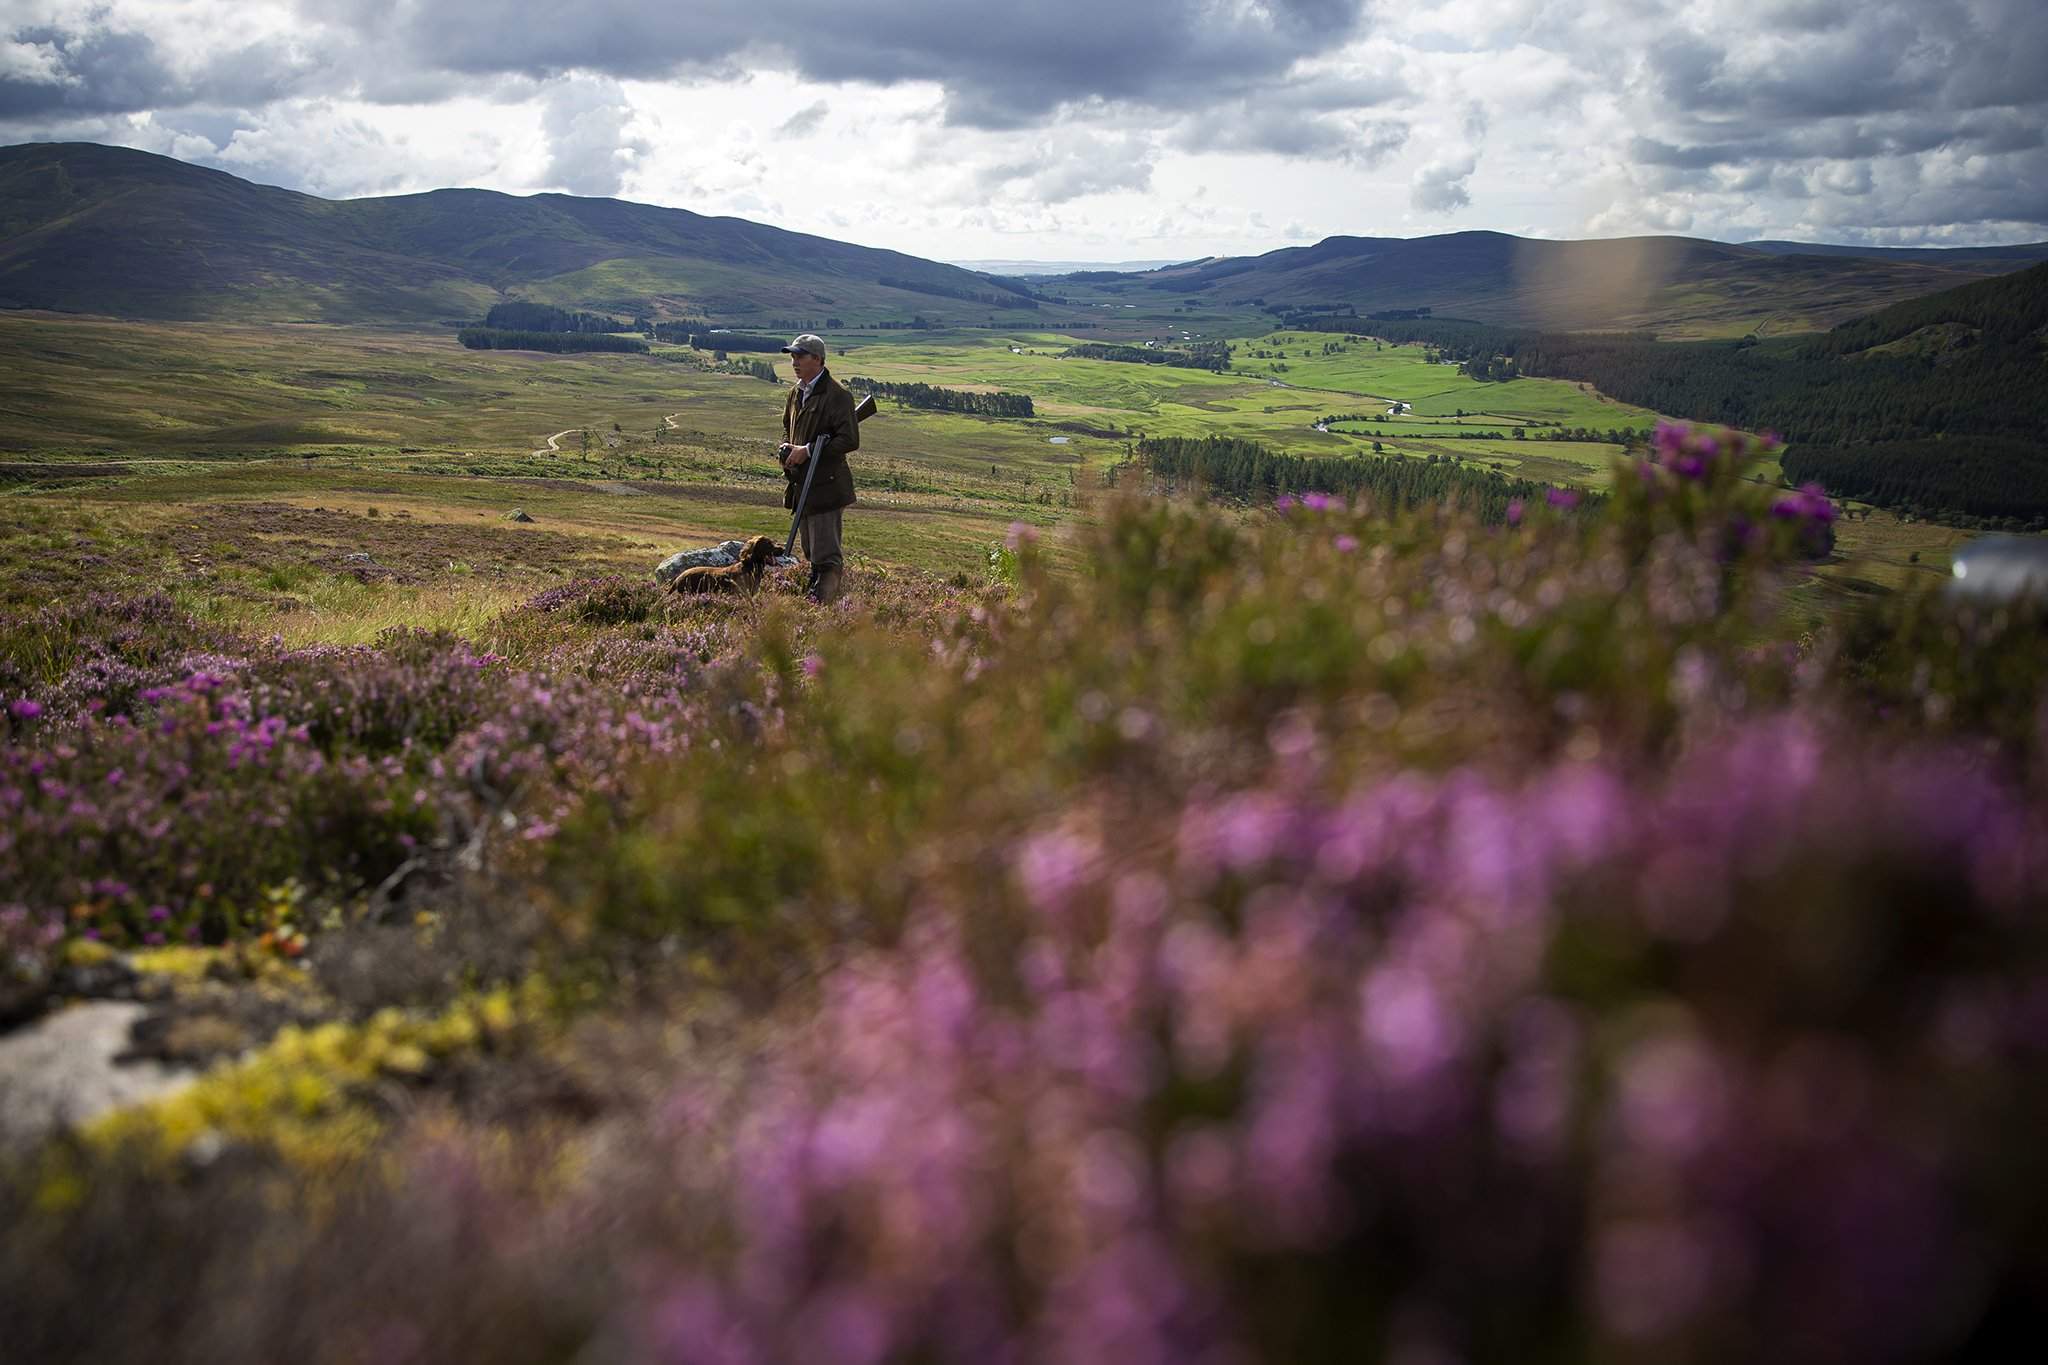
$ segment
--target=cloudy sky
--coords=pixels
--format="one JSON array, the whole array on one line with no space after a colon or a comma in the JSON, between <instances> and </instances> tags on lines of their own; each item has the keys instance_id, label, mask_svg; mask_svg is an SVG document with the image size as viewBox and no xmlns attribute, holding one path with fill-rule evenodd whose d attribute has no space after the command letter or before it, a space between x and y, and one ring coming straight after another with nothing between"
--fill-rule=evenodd
<instances>
[{"instance_id":1,"label":"cloudy sky","mask_svg":"<svg viewBox=\"0 0 2048 1365\"><path fill-rule=\"evenodd\" d=\"M458 186L610 196L748 218L942 259L1108 260L1254 252L1342 234L1410 236L1475 227L1559 238L1654 233L1911 245L2048 240L2048 0L846 0L833 4L706 0L0 0L0 141L89 140L130 145L331 198Z\"/></svg>"}]
</instances>

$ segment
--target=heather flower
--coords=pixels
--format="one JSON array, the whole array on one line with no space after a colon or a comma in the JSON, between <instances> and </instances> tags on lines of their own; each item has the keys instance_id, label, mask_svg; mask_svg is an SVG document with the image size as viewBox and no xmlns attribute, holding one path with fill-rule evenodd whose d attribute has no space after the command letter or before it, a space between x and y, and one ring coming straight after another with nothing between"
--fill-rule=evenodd
<instances>
[{"instance_id":1,"label":"heather flower","mask_svg":"<svg viewBox=\"0 0 2048 1365\"><path fill-rule=\"evenodd\" d=\"M347 1219L214 1241L198 1222L97 1250L82 1302L133 1261L173 1254L246 1291L249 1340L285 1340L362 1323L397 1357L466 1331L477 1354L730 1360L1292 1360L1344 1352L1479 1359L1531 1340L1558 1358L1948 1355L1967 1348L1973 1313L2030 1287L2022 1212L2041 1201L2035 1132L2048 993L2038 935L2048 844L2027 748L1921 744L1843 689L1776 711L1772 688L1794 664L1721 609L1719 553L1741 527L1775 553L1797 527L1727 472L1733 441L1709 479L1686 483L1660 463L1656 508L1624 477L1614 496L1643 538L1546 517L1510 539L1398 520L1369 561L1293 556L1300 528L1153 507L1123 562L972 613L905 593L886 625L805 617L752 654L721 620L628 640L566 610L514 612L502 669L444 637L249 657L205 697L177 687L132 731L100 719L0 748L0 886L0 969L45 990L62 912L118 944L243 931L212 918L300 877L310 903L265 925L279 954L397 865L479 837L494 876L537 864L580 983L626 967L654 1017L599 1020L547 1068L621 1049L627 1085L600 1076L594 1122L491 1123L491 1076L533 1070L510 1042L456 1068L466 1117L419 1124L385 1081L373 1103L400 1136L369 1163L402 1179L353 1187ZM787 664L831 655L836 684L789 694ZM1259 623L1295 624L1311 625L1297 649L1244 649ZM334 1275L356 1236L402 1276ZM555 1281L555 1259L622 1272ZM1500 621L1447 649L1451 622ZM1952 687L1941 655L1920 692Z\"/></svg>"},{"instance_id":2,"label":"heather flower","mask_svg":"<svg viewBox=\"0 0 2048 1365\"><path fill-rule=\"evenodd\" d=\"M10 714L21 720L35 719L43 714L44 708L39 702L25 698L21 698L12 702L9 707Z\"/></svg>"},{"instance_id":3,"label":"heather flower","mask_svg":"<svg viewBox=\"0 0 2048 1365\"><path fill-rule=\"evenodd\" d=\"M1550 507L1562 510L1569 510L1578 506L1581 500L1581 495L1573 490L1552 487L1546 491L1546 499Z\"/></svg>"},{"instance_id":4,"label":"heather flower","mask_svg":"<svg viewBox=\"0 0 2048 1365\"><path fill-rule=\"evenodd\" d=\"M1019 882L1031 903L1044 910L1055 910L1064 905L1073 891L1083 882L1100 852L1093 844L1063 830L1051 830L1030 838L1019 850L1014 865Z\"/></svg>"},{"instance_id":5,"label":"heather flower","mask_svg":"<svg viewBox=\"0 0 2048 1365\"><path fill-rule=\"evenodd\" d=\"M1677 458L1685 449L1691 429L1686 424L1660 421L1654 431L1653 442L1661 460L1668 464Z\"/></svg>"}]
</instances>

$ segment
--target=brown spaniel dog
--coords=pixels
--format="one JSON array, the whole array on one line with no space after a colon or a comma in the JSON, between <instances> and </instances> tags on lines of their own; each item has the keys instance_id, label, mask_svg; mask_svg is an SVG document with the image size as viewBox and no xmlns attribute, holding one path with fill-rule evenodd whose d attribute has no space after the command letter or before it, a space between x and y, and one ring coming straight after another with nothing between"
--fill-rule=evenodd
<instances>
[{"instance_id":1,"label":"brown spaniel dog","mask_svg":"<svg viewBox=\"0 0 2048 1365\"><path fill-rule=\"evenodd\" d=\"M702 566L685 569L671 581L668 591L673 594L750 593L758 591L763 574L778 556L778 548L773 538L757 535L746 542L737 563L723 566Z\"/></svg>"}]
</instances>

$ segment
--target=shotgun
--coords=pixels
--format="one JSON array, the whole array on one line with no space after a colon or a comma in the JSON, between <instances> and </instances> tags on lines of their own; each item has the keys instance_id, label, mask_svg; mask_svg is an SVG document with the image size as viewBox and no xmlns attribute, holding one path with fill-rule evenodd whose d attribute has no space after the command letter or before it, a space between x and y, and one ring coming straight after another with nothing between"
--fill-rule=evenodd
<instances>
[{"instance_id":1,"label":"shotgun","mask_svg":"<svg viewBox=\"0 0 2048 1365\"><path fill-rule=\"evenodd\" d=\"M813 477L820 462L825 443L825 437L814 437L810 444L810 455L806 463L806 471L782 554L786 558L792 554L812 483ZM861 397L853 411L857 422L863 422L878 410L872 394Z\"/></svg>"}]
</instances>

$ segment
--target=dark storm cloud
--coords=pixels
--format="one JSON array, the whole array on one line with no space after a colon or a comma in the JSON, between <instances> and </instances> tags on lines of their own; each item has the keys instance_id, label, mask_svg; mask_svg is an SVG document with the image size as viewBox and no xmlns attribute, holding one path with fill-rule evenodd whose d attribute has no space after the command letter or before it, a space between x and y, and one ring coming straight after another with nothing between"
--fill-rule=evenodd
<instances>
[{"instance_id":1,"label":"dark storm cloud","mask_svg":"<svg viewBox=\"0 0 2048 1365\"><path fill-rule=\"evenodd\" d=\"M1824 0L1761 6L1712 40L1696 34L1673 38L1651 49L1643 64L1654 109L1668 131L1639 143L1655 164L1680 165L1788 154L1830 155L1905 155L1982 138L2009 150L2015 141L2014 123L2040 126L2048 101L2040 73L2048 70L2048 6L2037 0L1894 0L1850 5Z\"/></svg>"},{"instance_id":2,"label":"dark storm cloud","mask_svg":"<svg viewBox=\"0 0 2048 1365\"><path fill-rule=\"evenodd\" d=\"M438 73L441 93L453 93L462 77L519 75L542 80L574 71L641 79L729 68L742 59L778 59L809 80L891 84L922 79L944 86L953 122L1003 128L1037 121L1066 102L1122 99L1175 110L1269 85L1296 63L1347 41L1359 28L1363 0L1118 0L1041 0L1033 5L981 6L950 0L876 0L856 12L792 10L789 22L764 22L760 4L736 0L652 7L637 0L593 0L574 6L538 0L322 0L301 4L303 59L279 61L280 53L246 48L224 54L198 71L176 74L154 36L123 12L98 11L69 29L47 26L7 31L6 40L42 50L52 68L45 79L0 78L0 111L13 118L44 112L129 112L197 102L242 103L250 86L297 87L311 78L324 94L346 94L396 85L414 97L419 74Z\"/></svg>"},{"instance_id":3,"label":"dark storm cloud","mask_svg":"<svg viewBox=\"0 0 2048 1365\"><path fill-rule=\"evenodd\" d=\"M100 26L70 30L49 26L12 30L4 40L36 56L36 74L0 75L0 121L90 116L202 105L253 107L286 97L305 87L321 67L280 43L269 41L224 48L190 71L178 72L152 36L139 31Z\"/></svg>"},{"instance_id":4,"label":"dark storm cloud","mask_svg":"<svg viewBox=\"0 0 2048 1365\"><path fill-rule=\"evenodd\" d=\"M153 39L136 32L70 32L48 27L15 30L9 40L35 53L41 67L36 78L0 77L0 119L18 119L46 115L84 115L127 111L183 102L188 97L168 76Z\"/></svg>"},{"instance_id":5,"label":"dark storm cloud","mask_svg":"<svg viewBox=\"0 0 2048 1365\"><path fill-rule=\"evenodd\" d=\"M36 45L49 68L33 78L0 78L0 120L171 110L193 104L250 107L294 93L422 104L513 78L545 83L566 75L653 79L726 76L766 66L793 71L801 83L935 84L943 90L945 120L984 131L1041 128L1064 109L1126 107L1177 117L1279 88L1298 64L1341 46L1359 32L1366 0L1039 0L1032 4L982 5L950 0L874 0L855 9L764 10L755 0L650 5L638 0L338 0L304 0L295 7L303 25L291 54L247 49L179 73L141 21L100 10L73 30L16 31L11 40ZM1225 139L1234 146L1297 155L1354 156L1374 145L1341 129L1284 124L1269 115ZM1328 79L1300 82L1293 96L1317 100L1323 112L1382 101L1390 90ZM802 100L763 89L778 123Z\"/></svg>"},{"instance_id":6,"label":"dark storm cloud","mask_svg":"<svg viewBox=\"0 0 2048 1365\"><path fill-rule=\"evenodd\" d=\"M731 80L730 116L789 138L797 110L848 108L827 86L927 83L942 92L936 116L949 126L1009 135L957 141L962 183L1050 201L1149 185L1162 156L1219 152L1372 166L1400 159L1414 208L1427 214L1485 210L1513 147L1576 161L1644 197L1641 220L1816 223L1847 235L1933 225L2043 223L2048 0L1511 0L1431 9L1354 0L870 0L850 6L763 6L756 0L585 0L253 0L266 20L296 19L289 37L237 45L241 14L224 0L189 0L174 9L133 0L17 0L45 17L0 31L0 141L89 127L148 110L153 128L175 130L230 109L244 141L319 166L326 132L295 106L432 105L464 95L539 108L551 182L600 190L619 185L641 158L643 133L620 80ZM1576 120L1601 124L1607 144L1592 146ZM1471 57L1469 85L1447 74Z\"/></svg>"},{"instance_id":7,"label":"dark storm cloud","mask_svg":"<svg viewBox=\"0 0 2048 1365\"><path fill-rule=\"evenodd\" d=\"M1034 125L1064 105L1095 99L1182 110L1270 85L1297 63L1348 41L1361 24L1362 0L1276 0L1188 4L1183 0L1040 0L1033 4L964 4L957 0L876 0L853 11L797 9L764 22L760 5L736 0L661 6L614 0L565 7L554 0L400 0L356 9L362 33L397 39L452 71L476 74L520 73L541 78L577 68L624 77L652 77L750 58L778 59L809 81L936 82L946 90L948 121L976 128L1003 129Z\"/></svg>"},{"instance_id":8,"label":"dark storm cloud","mask_svg":"<svg viewBox=\"0 0 2048 1365\"><path fill-rule=\"evenodd\" d=\"M1720 213L1758 222L1760 209L1837 240L1884 240L1886 234L1935 235L1976 223L2037 236L2048 220L2048 87L2048 5L2038 0L1790 0L1746 6L1727 1L1703 21L1647 47L1634 65L1631 82L1643 113L1625 151L1639 184L1666 211ZM1700 17L1696 1L1669 18Z\"/></svg>"}]
</instances>

